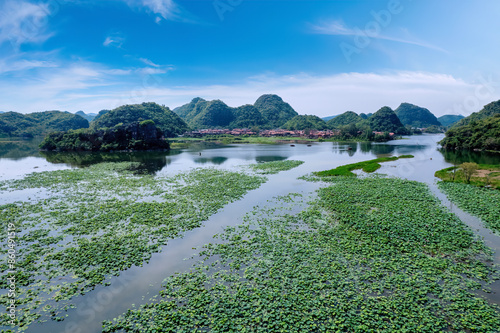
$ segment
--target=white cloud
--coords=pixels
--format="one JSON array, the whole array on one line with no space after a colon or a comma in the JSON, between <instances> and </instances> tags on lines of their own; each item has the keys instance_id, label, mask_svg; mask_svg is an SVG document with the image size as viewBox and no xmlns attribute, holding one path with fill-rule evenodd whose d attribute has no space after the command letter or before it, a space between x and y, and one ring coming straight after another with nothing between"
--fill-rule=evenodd
<instances>
[{"instance_id":1,"label":"white cloud","mask_svg":"<svg viewBox=\"0 0 500 333\"><path fill-rule=\"evenodd\" d=\"M46 25L48 18L51 14L50 9L48 4L35 4L25 1L6 0L0 8L0 45L6 42L10 42L17 49L21 44L30 43L36 43L43 42L52 36L53 34L46 31L47 29Z\"/></svg>"},{"instance_id":2,"label":"white cloud","mask_svg":"<svg viewBox=\"0 0 500 333\"><path fill-rule=\"evenodd\" d=\"M437 46L431 45L431 44L407 37L408 38L402 38L385 35L376 30L370 31L364 30L357 28L353 28L346 26L344 22L338 20L316 25L311 26L311 32L316 34L320 34L338 36L350 36L367 38L372 39L386 40L399 43L414 45L447 53L447 51ZM380 31L383 28L379 25Z\"/></svg>"},{"instance_id":3,"label":"white cloud","mask_svg":"<svg viewBox=\"0 0 500 333\"><path fill-rule=\"evenodd\" d=\"M141 7L145 8L156 15L155 21L158 25L162 20L162 19L166 20L182 22L187 23L197 23L197 20L193 16L193 15L185 10L175 2L172 0L125 0L130 7Z\"/></svg>"},{"instance_id":4,"label":"white cloud","mask_svg":"<svg viewBox=\"0 0 500 333\"><path fill-rule=\"evenodd\" d=\"M146 58L140 58L139 60L143 62L145 64L149 66L156 67L161 67L161 65L156 64L152 61Z\"/></svg>"},{"instance_id":5,"label":"white cloud","mask_svg":"<svg viewBox=\"0 0 500 333\"><path fill-rule=\"evenodd\" d=\"M104 46L112 46L117 48L121 48L125 40L123 37L115 35L110 35L112 36L107 36L104 42L103 43Z\"/></svg>"},{"instance_id":6,"label":"white cloud","mask_svg":"<svg viewBox=\"0 0 500 333\"><path fill-rule=\"evenodd\" d=\"M54 63L49 61L37 60L30 60L24 59L16 61L11 62L4 59L0 60L0 73L9 73L34 69L41 68L53 68L58 66Z\"/></svg>"},{"instance_id":7,"label":"white cloud","mask_svg":"<svg viewBox=\"0 0 500 333\"><path fill-rule=\"evenodd\" d=\"M5 109L29 112L51 109L93 112L122 105L154 101L174 108L188 102L193 98L198 96L207 99L221 99L231 106L237 106L254 102L260 95L271 93L278 94L301 114L313 114L323 117L342 113L348 110L367 113L376 111L383 106L397 107L403 101L426 107L437 116L445 114L460 114L467 115L481 109L483 105L500 98L500 84L495 79L487 78L474 82L468 82L450 75L436 73L414 72L368 73L346 73L323 76L316 76L305 74L282 76L266 74L249 78L236 85L176 86L156 75L157 68L139 68L126 70L103 68L94 64L77 64L67 68L58 70L45 78L15 86L9 85L0 85L0 98Z\"/></svg>"},{"instance_id":8,"label":"white cloud","mask_svg":"<svg viewBox=\"0 0 500 333\"><path fill-rule=\"evenodd\" d=\"M147 67L145 68L136 69L139 74L146 75L164 74L168 72L169 71L168 69L164 69Z\"/></svg>"},{"instance_id":9,"label":"white cloud","mask_svg":"<svg viewBox=\"0 0 500 333\"><path fill-rule=\"evenodd\" d=\"M152 10L156 14L161 15L164 19L168 20L176 18L179 13L176 5L173 0L142 0L142 5Z\"/></svg>"}]
</instances>

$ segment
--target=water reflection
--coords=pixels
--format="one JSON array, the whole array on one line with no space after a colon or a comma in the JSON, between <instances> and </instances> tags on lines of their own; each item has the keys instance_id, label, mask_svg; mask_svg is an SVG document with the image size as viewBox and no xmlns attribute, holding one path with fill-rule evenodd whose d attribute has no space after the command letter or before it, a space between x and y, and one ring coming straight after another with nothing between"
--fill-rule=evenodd
<instances>
[{"instance_id":1,"label":"water reflection","mask_svg":"<svg viewBox=\"0 0 500 333\"><path fill-rule=\"evenodd\" d=\"M171 159L168 157L180 154L182 152L173 150L166 152L116 152L112 153L96 152L40 152L40 155L44 157L49 162L55 164L65 164L74 167L86 167L94 164L106 162L139 162L138 166L134 167L134 172L141 173L153 174L161 170L167 165L171 163Z\"/></svg>"},{"instance_id":2,"label":"water reflection","mask_svg":"<svg viewBox=\"0 0 500 333\"><path fill-rule=\"evenodd\" d=\"M384 144L375 144L375 143L371 145L371 152L375 154L377 157L388 156L386 155L391 155L395 152L396 148L396 146Z\"/></svg>"},{"instance_id":3,"label":"water reflection","mask_svg":"<svg viewBox=\"0 0 500 333\"><path fill-rule=\"evenodd\" d=\"M360 145L360 151L363 153L369 153L372 149L372 142L360 142L359 147Z\"/></svg>"},{"instance_id":4,"label":"water reflection","mask_svg":"<svg viewBox=\"0 0 500 333\"><path fill-rule=\"evenodd\" d=\"M453 164L460 164L466 162L474 162L480 164L498 164L500 157L500 153L479 152L475 151L461 150L452 150L438 149L443 155L446 162Z\"/></svg>"},{"instance_id":5,"label":"water reflection","mask_svg":"<svg viewBox=\"0 0 500 333\"><path fill-rule=\"evenodd\" d=\"M452 151L438 150L437 142L441 139L443 135L422 135L406 137L402 140L389 141L385 143L363 142L348 142L296 143L292 145L288 143L271 145L255 144L238 144L224 145L213 143L190 143L187 148L165 152L117 152L113 153L89 152L38 152L38 145L41 139L27 140L6 140L0 141L0 167L4 172L0 174L0 178L18 176L34 171L38 172L63 167L86 167L93 164L105 162L136 162L140 164L135 172L154 174L163 169L166 173L178 172L200 166L221 166L229 168L243 164L282 161L288 159L313 160L316 168L321 169L324 162L326 169L331 168L338 164L344 164L386 156L411 154L423 160L435 157L434 153L444 155L443 167L454 163L458 164L469 161L485 164L500 164L500 154L468 151ZM417 169L419 162L415 159L411 163ZM32 159L28 164L26 157ZM48 161L50 165L43 164Z\"/></svg>"},{"instance_id":6,"label":"water reflection","mask_svg":"<svg viewBox=\"0 0 500 333\"><path fill-rule=\"evenodd\" d=\"M194 161L195 163L200 164L205 164L210 163L216 165L221 165L225 163L228 159L227 157L217 156L218 157L206 158L195 158Z\"/></svg>"},{"instance_id":7,"label":"water reflection","mask_svg":"<svg viewBox=\"0 0 500 333\"><path fill-rule=\"evenodd\" d=\"M39 153L38 147L42 140L42 138L36 138L31 140L21 139L0 139L0 159L3 158L14 160L18 160L22 159L26 157L35 156L40 156Z\"/></svg>"},{"instance_id":8,"label":"water reflection","mask_svg":"<svg viewBox=\"0 0 500 333\"><path fill-rule=\"evenodd\" d=\"M346 154L351 157L355 155L358 149L358 143L356 142L333 142L333 149L335 153L342 154Z\"/></svg>"},{"instance_id":9,"label":"water reflection","mask_svg":"<svg viewBox=\"0 0 500 333\"><path fill-rule=\"evenodd\" d=\"M285 156L279 156L272 155L268 156L257 156L254 160L258 163L270 162L277 161L282 161L287 159L289 157Z\"/></svg>"}]
</instances>

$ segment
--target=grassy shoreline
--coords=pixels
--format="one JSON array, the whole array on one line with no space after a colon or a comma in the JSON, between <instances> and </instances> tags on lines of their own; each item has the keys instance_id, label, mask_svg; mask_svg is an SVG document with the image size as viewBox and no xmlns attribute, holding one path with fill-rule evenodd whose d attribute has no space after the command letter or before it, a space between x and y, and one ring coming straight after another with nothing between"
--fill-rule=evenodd
<instances>
[{"instance_id":1,"label":"grassy shoreline","mask_svg":"<svg viewBox=\"0 0 500 333\"><path fill-rule=\"evenodd\" d=\"M470 185L481 186L485 186L489 185L497 189L500 189L500 165L478 164L478 168L472 176L470 180ZM466 179L464 175L459 166L453 166L440 170L436 171L435 176L445 182L466 183ZM486 176L489 174L489 177Z\"/></svg>"}]
</instances>

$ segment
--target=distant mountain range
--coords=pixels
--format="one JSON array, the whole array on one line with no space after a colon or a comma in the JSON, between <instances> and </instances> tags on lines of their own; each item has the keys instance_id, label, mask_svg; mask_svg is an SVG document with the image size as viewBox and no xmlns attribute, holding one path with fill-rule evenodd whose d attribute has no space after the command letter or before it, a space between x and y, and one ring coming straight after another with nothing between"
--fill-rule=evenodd
<instances>
[{"instance_id":1,"label":"distant mountain range","mask_svg":"<svg viewBox=\"0 0 500 333\"><path fill-rule=\"evenodd\" d=\"M444 115L440 117L439 116L438 121L443 125L441 126L447 127L451 126L459 121L465 117L461 115Z\"/></svg>"},{"instance_id":2,"label":"distant mountain range","mask_svg":"<svg viewBox=\"0 0 500 333\"><path fill-rule=\"evenodd\" d=\"M87 120L87 121L91 122L97 115L96 113L92 113L86 114L82 111L77 111L75 114L80 116Z\"/></svg>"},{"instance_id":3,"label":"distant mountain range","mask_svg":"<svg viewBox=\"0 0 500 333\"><path fill-rule=\"evenodd\" d=\"M267 94L259 97L254 104L231 107L220 100L208 101L199 97L186 104L172 110L156 103L146 103L122 106L111 110L102 110L98 114L79 111L74 114L58 111L49 111L27 114L0 111L0 136L31 136L44 135L50 132L91 127L93 129L110 128L120 124L129 124L150 119L168 137L179 135L191 130L220 128L287 129L305 130L310 129L321 130L325 129L340 130L353 136L362 132L393 132L397 134L404 134L412 132L411 128L431 128L440 132L445 127L469 124L471 120L478 120L496 113L500 106L500 101L488 104L483 110L466 118L455 115L447 115L437 118L427 109L408 103L402 103L395 111L388 107L383 107L375 113L358 114L350 110L338 115L321 118L314 115L299 115L292 106L276 95Z\"/></svg>"},{"instance_id":4,"label":"distant mountain range","mask_svg":"<svg viewBox=\"0 0 500 333\"><path fill-rule=\"evenodd\" d=\"M207 101L199 97L195 98L189 103L173 110L193 129L218 128L244 128L257 127L269 129L274 128L281 128L287 122L299 114L287 103L282 100L282 98L276 95L269 94L260 96L253 105L246 105L235 108L230 107L220 100Z\"/></svg>"},{"instance_id":5,"label":"distant mountain range","mask_svg":"<svg viewBox=\"0 0 500 333\"><path fill-rule=\"evenodd\" d=\"M335 118L337 115L332 116L322 117L321 119L325 121L326 122L330 120L331 119Z\"/></svg>"},{"instance_id":6,"label":"distant mountain range","mask_svg":"<svg viewBox=\"0 0 500 333\"><path fill-rule=\"evenodd\" d=\"M12 112L4 112L0 114L0 137L31 137L44 135L50 132L57 131L66 131L72 129L89 128L89 122L81 117L72 113L57 111L47 111L28 114L23 114L10 111Z\"/></svg>"}]
</instances>

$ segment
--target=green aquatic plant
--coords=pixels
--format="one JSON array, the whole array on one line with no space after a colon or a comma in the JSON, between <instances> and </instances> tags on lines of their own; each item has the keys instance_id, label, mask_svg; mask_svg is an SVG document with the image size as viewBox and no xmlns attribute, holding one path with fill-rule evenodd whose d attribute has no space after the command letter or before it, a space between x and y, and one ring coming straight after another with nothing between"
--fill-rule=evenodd
<instances>
[{"instance_id":1,"label":"green aquatic plant","mask_svg":"<svg viewBox=\"0 0 500 333\"><path fill-rule=\"evenodd\" d=\"M242 225L228 228L217 237L221 240L205 246L201 262L191 271L169 277L159 295L146 304L128 311L118 318L103 323L103 332L410 332L495 332L500 326L500 312L498 307L473 293L498 278L498 271L490 266L491 252L457 217L447 211L423 184L406 180L371 177L360 179L352 177L329 178L331 185L319 190L316 201L305 203L303 195L279 198L270 208L258 208L247 217ZM294 202L301 208L298 213L290 214L284 207Z\"/></svg>"},{"instance_id":2,"label":"green aquatic plant","mask_svg":"<svg viewBox=\"0 0 500 333\"><path fill-rule=\"evenodd\" d=\"M254 164L250 166L256 173L261 174L276 174L282 171L286 171L294 168L304 163L303 161L289 160L283 161L276 161L268 162L264 163Z\"/></svg>"},{"instance_id":3,"label":"green aquatic plant","mask_svg":"<svg viewBox=\"0 0 500 333\"><path fill-rule=\"evenodd\" d=\"M47 315L41 308L46 304L52 304L53 318L63 318L58 316L74 297L88 292L98 285L107 283L109 279L132 266L142 266L171 239L179 236L184 231L196 228L225 205L240 198L249 191L257 188L266 181L265 177L248 175L238 172L211 168L197 169L170 177L134 174L136 163L102 163L87 168L35 173L21 179L2 182L2 192L24 190L49 191L38 199L0 205L1 227L7 235L8 223L14 224L17 232L16 245L16 279L18 311L16 321L18 328L25 329L35 320L47 320ZM6 238L1 240L0 287L6 288L8 247ZM5 310L1 318L3 326L10 320ZM8 299L6 294L0 296L1 305L7 304Z\"/></svg>"},{"instance_id":4,"label":"green aquatic plant","mask_svg":"<svg viewBox=\"0 0 500 333\"><path fill-rule=\"evenodd\" d=\"M413 158L413 155L403 155L398 157L395 156L391 157L384 157L366 161L345 165L340 166L334 169L323 171L313 173L318 177L341 176L351 176L356 177L356 174L351 171L360 169L367 173L371 173L376 171L381 167L380 163L384 162L393 161L403 158Z\"/></svg>"},{"instance_id":5,"label":"green aquatic plant","mask_svg":"<svg viewBox=\"0 0 500 333\"><path fill-rule=\"evenodd\" d=\"M445 182L439 182L438 185L441 190L447 195L450 200L458 205L462 209L480 218L484 221L487 226L495 231L500 232L500 191L493 189L459 183Z\"/></svg>"}]
</instances>

